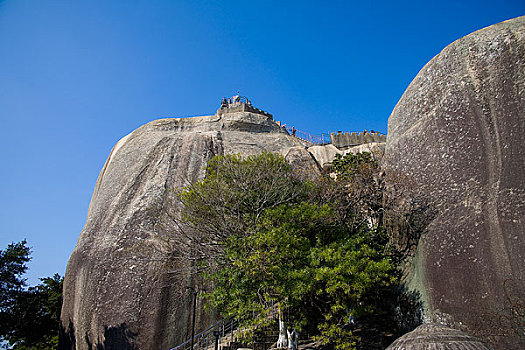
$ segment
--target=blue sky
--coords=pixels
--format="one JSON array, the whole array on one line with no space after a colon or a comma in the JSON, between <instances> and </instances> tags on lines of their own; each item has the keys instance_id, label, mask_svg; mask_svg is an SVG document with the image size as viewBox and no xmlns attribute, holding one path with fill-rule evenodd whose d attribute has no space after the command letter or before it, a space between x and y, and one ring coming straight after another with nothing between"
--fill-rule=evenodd
<instances>
[{"instance_id":1,"label":"blue sky","mask_svg":"<svg viewBox=\"0 0 525 350\"><path fill-rule=\"evenodd\" d=\"M405 2L299 1L50 1L0 0L0 144L3 156L0 175L0 250L12 242L27 238L34 251L28 277L31 284L56 272L62 274L84 224L90 199L98 174L114 144L122 137L143 124L158 118L214 114L222 96L230 96L239 90L257 106L274 114L275 118L309 133L371 129L386 132L388 116L408 85L422 67L448 44L478 29L525 14L525 1L409 1Z\"/></svg>"}]
</instances>

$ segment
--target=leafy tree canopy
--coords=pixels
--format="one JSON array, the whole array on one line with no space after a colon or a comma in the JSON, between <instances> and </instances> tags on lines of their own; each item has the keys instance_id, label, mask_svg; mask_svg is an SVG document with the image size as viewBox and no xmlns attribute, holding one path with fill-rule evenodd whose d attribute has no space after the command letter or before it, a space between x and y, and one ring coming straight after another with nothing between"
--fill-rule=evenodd
<instances>
[{"instance_id":1,"label":"leafy tree canopy","mask_svg":"<svg viewBox=\"0 0 525 350\"><path fill-rule=\"evenodd\" d=\"M20 350L31 349L56 349L58 342L58 331L62 298L62 286L63 278L56 274L51 277L42 278L39 285L27 288L23 276L27 269L26 263L30 261L30 250L25 240L18 243L12 243L4 250L0 250L0 339L4 342L3 347Z\"/></svg>"},{"instance_id":2,"label":"leafy tree canopy","mask_svg":"<svg viewBox=\"0 0 525 350\"><path fill-rule=\"evenodd\" d=\"M260 155L243 158L239 155L217 156L208 161L204 180L187 187L179 196L183 204L183 219L192 229L190 233L183 238L192 242L193 255L204 259L206 264L210 264L209 255L217 247L222 247L226 241L228 237L248 235L256 228L266 210L285 204L298 202L307 196L308 186L291 168L289 164L285 162L283 157L269 153L264 153Z\"/></svg>"},{"instance_id":3,"label":"leafy tree canopy","mask_svg":"<svg viewBox=\"0 0 525 350\"><path fill-rule=\"evenodd\" d=\"M213 306L227 316L243 320L254 325L264 324L277 306L285 315L290 327L316 336L319 341L326 344L333 344L342 349L354 348L359 339L353 332L354 319L376 312L379 292L397 282L396 269L386 247L386 237L381 227L369 219L371 208L378 206L374 199L356 199L350 194L360 192L355 189L365 185L351 182L359 180L367 185L366 194L379 191L377 180L371 173L378 166L369 155L358 155L351 159L343 158L334 163L339 176L337 185L329 178L312 181L302 179L281 156L268 153L244 158L237 156L222 156L213 158L208 165L205 179L185 189L180 197L184 205L183 218L203 234L198 241L194 239L193 243L202 253L201 263L214 285L213 290L206 295ZM214 254L204 254L206 248L212 249Z\"/></svg>"},{"instance_id":4,"label":"leafy tree canopy","mask_svg":"<svg viewBox=\"0 0 525 350\"><path fill-rule=\"evenodd\" d=\"M18 292L22 290L25 285L25 279L21 278L27 269L26 263L30 261L30 249L25 240L18 243L12 243L4 250L0 250L0 310L3 310L11 305Z\"/></svg>"},{"instance_id":5,"label":"leafy tree canopy","mask_svg":"<svg viewBox=\"0 0 525 350\"><path fill-rule=\"evenodd\" d=\"M344 156L337 153L333 161L333 167L336 173L340 175L347 176L352 176L358 174L362 174L366 172L372 171L374 174L378 165L376 160L373 157L371 153L367 152L361 152L363 153L352 154L348 154Z\"/></svg>"}]
</instances>

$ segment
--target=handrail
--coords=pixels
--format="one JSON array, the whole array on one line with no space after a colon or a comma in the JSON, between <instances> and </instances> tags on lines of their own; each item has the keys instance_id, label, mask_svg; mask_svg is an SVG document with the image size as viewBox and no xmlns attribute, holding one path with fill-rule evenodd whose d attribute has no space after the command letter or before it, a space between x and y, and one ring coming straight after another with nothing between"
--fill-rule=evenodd
<instances>
[{"instance_id":1,"label":"handrail","mask_svg":"<svg viewBox=\"0 0 525 350\"><path fill-rule=\"evenodd\" d=\"M224 321L222 320L220 321L195 335L193 339L195 339L207 332L211 330ZM185 341L177 346L173 348L169 349L172 350L176 350L183 346L187 343L191 342L191 337Z\"/></svg>"},{"instance_id":2,"label":"handrail","mask_svg":"<svg viewBox=\"0 0 525 350\"><path fill-rule=\"evenodd\" d=\"M231 344L234 340L234 331L239 325L239 321L233 319L229 319L225 320L223 319L212 325L206 329L200 332L193 337L194 343L194 349L190 349L191 345L192 338L191 337L175 347L169 350L189 350L202 349L207 350L210 344L210 335L216 330L220 331L219 335L222 339L227 335L229 335ZM279 315L278 303L274 303L270 308L270 313L269 317L274 319Z\"/></svg>"},{"instance_id":3,"label":"handrail","mask_svg":"<svg viewBox=\"0 0 525 350\"><path fill-rule=\"evenodd\" d=\"M310 144L311 145L324 145L330 143L330 133L323 133L319 135L315 135L302 131L298 130L293 127L283 126L286 131L291 135L302 141Z\"/></svg>"},{"instance_id":4,"label":"handrail","mask_svg":"<svg viewBox=\"0 0 525 350\"><path fill-rule=\"evenodd\" d=\"M210 334L215 330L221 331L220 336L223 337L227 334L231 333L231 339L233 342L233 334L235 321L232 319L229 320L221 320L213 325L195 335L193 338L194 341L197 340L199 341L194 342L194 349L190 349L190 350L194 350L196 346L198 349L202 348L207 349L208 347ZM188 345L188 350L190 346L192 338L190 338L170 350L186 350L186 345ZM206 340L204 348L202 345L203 338Z\"/></svg>"}]
</instances>

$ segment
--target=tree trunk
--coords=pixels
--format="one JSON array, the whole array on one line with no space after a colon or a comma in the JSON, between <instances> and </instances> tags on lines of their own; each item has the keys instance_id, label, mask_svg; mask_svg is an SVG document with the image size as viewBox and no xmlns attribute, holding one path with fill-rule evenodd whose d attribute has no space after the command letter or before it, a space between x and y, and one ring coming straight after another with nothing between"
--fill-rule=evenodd
<instances>
[{"instance_id":1,"label":"tree trunk","mask_svg":"<svg viewBox=\"0 0 525 350\"><path fill-rule=\"evenodd\" d=\"M299 335L297 331L296 330L288 331L287 330L288 338L288 349L291 350L297 350L298 348L298 337Z\"/></svg>"},{"instance_id":2,"label":"tree trunk","mask_svg":"<svg viewBox=\"0 0 525 350\"><path fill-rule=\"evenodd\" d=\"M285 323L282 316L282 312L280 308L279 309L279 337L277 343L277 348L284 348L288 347L287 331Z\"/></svg>"}]
</instances>

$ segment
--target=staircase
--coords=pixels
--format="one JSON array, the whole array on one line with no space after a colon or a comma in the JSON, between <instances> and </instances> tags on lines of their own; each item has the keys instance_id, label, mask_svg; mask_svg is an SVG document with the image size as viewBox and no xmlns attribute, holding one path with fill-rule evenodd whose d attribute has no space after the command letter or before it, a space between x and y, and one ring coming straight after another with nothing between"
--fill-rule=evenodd
<instances>
[{"instance_id":1,"label":"staircase","mask_svg":"<svg viewBox=\"0 0 525 350\"><path fill-rule=\"evenodd\" d=\"M258 330L255 333L254 342L252 345L252 350L266 350L268 349L277 342L279 335L278 325L273 327L268 327L264 329ZM234 350L236 349L231 349Z\"/></svg>"},{"instance_id":2,"label":"staircase","mask_svg":"<svg viewBox=\"0 0 525 350\"><path fill-rule=\"evenodd\" d=\"M272 320L271 325L258 329L254 330L254 340L252 344L242 343L238 341L239 335L239 322L235 320L222 320L211 326L205 330L195 335L193 339L193 349L191 349L191 338L169 350L236 350L240 348L249 348L255 350L266 350L276 343L279 337L278 318L278 309L277 304L272 306L268 315L268 319Z\"/></svg>"},{"instance_id":3,"label":"staircase","mask_svg":"<svg viewBox=\"0 0 525 350\"><path fill-rule=\"evenodd\" d=\"M235 331L238 326L238 322L234 320L222 320L209 327L205 330L195 335L193 339L193 350L215 350L215 342L217 342L218 348L217 350L222 349L227 350L237 350L232 347L236 340L234 336ZM169 350L191 350L192 339L190 338L177 346Z\"/></svg>"},{"instance_id":4,"label":"staircase","mask_svg":"<svg viewBox=\"0 0 525 350\"><path fill-rule=\"evenodd\" d=\"M267 350L277 342L279 334L278 326L277 324L257 330L254 335L254 342L250 344L243 343L238 341L238 322L233 320L222 320L196 335L195 334L193 350L215 350L215 343L217 340L217 350L236 350L240 348L249 348L255 350ZM191 350L191 338L179 345L169 350Z\"/></svg>"}]
</instances>

